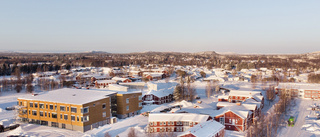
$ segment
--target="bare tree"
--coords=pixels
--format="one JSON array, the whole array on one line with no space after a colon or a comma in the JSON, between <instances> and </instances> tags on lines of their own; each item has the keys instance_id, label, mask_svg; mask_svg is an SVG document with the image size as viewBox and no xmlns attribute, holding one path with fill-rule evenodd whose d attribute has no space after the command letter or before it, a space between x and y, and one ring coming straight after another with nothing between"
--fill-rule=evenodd
<instances>
[{"instance_id":1,"label":"bare tree","mask_svg":"<svg viewBox=\"0 0 320 137\"><path fill-rule=\"evenodd\" d=\"M210 98L211 94L212 96L213 89L213 85L211 81L208 81L206 87L206 94L207 98Z\"/></svg>"},{"instance_id":2,"label":"bare tree","mask_svg":"<svg viewBox=\"0 0 320 137\"><path fill-rule=\"evenodd\" d=\"M111 137L111 136L107 131L104 135L104 137Z\"/></svg>"},{"instance_id":3,"label":"bare tree","mask_svg":"<svg viewBox=\"0 0 320 137\"><path fill-rule=\"evenodd\" d=\"M137 135L135 130L132 126L129 130L128 135L128 137L137 137Z\"/></svg>"}]
</instances>

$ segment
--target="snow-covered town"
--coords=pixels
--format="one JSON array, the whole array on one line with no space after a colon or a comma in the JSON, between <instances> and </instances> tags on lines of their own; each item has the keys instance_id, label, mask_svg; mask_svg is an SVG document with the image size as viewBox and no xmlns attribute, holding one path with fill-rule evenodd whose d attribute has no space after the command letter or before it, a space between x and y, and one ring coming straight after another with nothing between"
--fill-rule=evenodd
<instances>
[{"instance_id":1,"label":"snow-covered town","mask_svg":"<svg viewBox=\"0 0 320 137\"><path fill-rule=\"evenodd\" d=\"M76 136L91 137L110 136L115 137L138 136L166 136L197 137L214 136L218 137L227 136L235 137L240 136L260 136L259 133L270 134L265 136L320 136L319 103L320 84L307 83L309 72L302 72L295 70L284 70L280 68L270 69L266 68L233 70L192 66L180 66L149 64L143 67L136 65L117 67L79 67L54 71L36 72L31 75L11 76L5 76L1 77L0 108L0 119L1 131L0 136ZM11 84L22 79L29 81L22 85L20 91L16 93L17 87ZM278 79L287 79L287 82L283 82Z\"/></svg>"}]
</instances>

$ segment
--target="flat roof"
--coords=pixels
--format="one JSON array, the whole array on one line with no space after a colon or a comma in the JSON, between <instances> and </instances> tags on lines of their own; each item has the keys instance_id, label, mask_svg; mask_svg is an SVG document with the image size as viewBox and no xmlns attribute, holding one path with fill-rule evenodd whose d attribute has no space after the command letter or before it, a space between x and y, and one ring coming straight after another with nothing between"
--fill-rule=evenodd
<instances>
[{"instance_id":1,"label":"flat roof","mask_svg":"<svg viewBox=\"0 0 320 137\"><path fill-rule=\"evenodd\" d=\"M108 95L113 94L114 94L114 92L104 91L87 90L83 89L80 89L62 88L64 89L59 89L46 92L39 93L39 94L35 96L29 95L31 96L21 97L17 99L35 100L44 101L61 103L72 104L80 105L89 103L95 101L100 100L105 98L109 98Z\"/></svg>"}]
</instances>

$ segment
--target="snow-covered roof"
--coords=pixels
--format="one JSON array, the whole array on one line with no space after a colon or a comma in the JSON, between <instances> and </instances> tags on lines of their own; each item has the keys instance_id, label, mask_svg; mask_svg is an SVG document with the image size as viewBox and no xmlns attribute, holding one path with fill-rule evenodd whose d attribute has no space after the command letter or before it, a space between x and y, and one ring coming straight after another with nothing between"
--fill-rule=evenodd
<instances>
[{"instance_id":1,"label":"snow-covered roof","mask_svg":"<svg viewBox=\"0 0 320 137\"><path fill-rule=\"evenodd\" d=\"M213 117L225 114L225 113L230 111L242 118L244 119L248 117L248 115L252 113L251 111L247 110L239 110L232 107L224 107L220 109L215 111L215 112L210 115L213 116Z\"/></svg>"},{"instance_id":2,"label":"snow-covered roof","mask_svg":"<svg viewBox=\"0 0 320 137\"><path fill-rule=\"evenodd\" d=\"M46 101L51 102L55 102L71 104L75 104L80 105L88 103L102 99L107 98L108 98L108 95L113 94L116 92L105 91L85 90L80 89L62 88L64 89L59 89L41 93L35 96L32 96L32 95L19 98L20 99L33 100Z\"/></svg>"},{"instance_id":3,"label":"snow-covered roof","mask_svg":"<svg viewBox=\"0 0 320 137\"><path fill-rule=\"evenodd\" d=\"M224 129L225 127L225 126L216 121L212 120L208 120L210 121L203 122L198 124L191 128L179 135L179 136L183 136L189 134L191 134L195 136L196 137L212 137L220 131Z\"/></svg>"},{"instance_id":4,"label":"snow-covered roof","mask_svg":"<svg viewBox=\"0 0 320 137\"><path fill-rule=\"evenodd\" d=\"M209 117L209 115L194 114L188 113L150 113L149 116L148 122L155 121L191 121L200 123L203 122L207 121Z\"/></svg>"},{"instance_id":5,"label":"snow-covered roof","mask_svg":"<svg viewBox=\"0 0 320 137\"><path fill-rule=\"evenodd\" d=\"M97 83L116 83L116 81L114 80L96 80Z\"/></svg>"},{"instance_id":6,"label":"snow-covered roof","mask_svg":"<svg viewBox=\"0 0 320 137\"><path fill-rule=\"evenodd\" d=\"M261 92L257 91L249 91L235 90L231 90L229 94L229 96L236 96L251 97L255 95L260 96L261 96Z\"/></svg>"},{"instance_id":7,"label":"snow-covered roof","mask_svg":"<svg viewBox=\"0 0 320 137\"><path fill-rule=\"evenodd\" d=\"M278 88L282 88L293 89L297 89L312 90L320 90L320 84L316 84L304 83L279 83Z\"/></svg>"}]
</instances>

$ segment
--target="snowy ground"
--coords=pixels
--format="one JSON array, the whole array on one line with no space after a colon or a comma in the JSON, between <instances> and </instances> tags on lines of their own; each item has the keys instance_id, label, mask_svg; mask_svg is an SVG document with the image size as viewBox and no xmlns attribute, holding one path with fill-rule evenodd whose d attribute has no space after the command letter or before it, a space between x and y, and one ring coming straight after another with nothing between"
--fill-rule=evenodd
<instances>
[{"instance_id":1,"label":"snowy ground","mask_svg":"<svg viewBox=\"0 0 320 137\"><path fill-rule=\"evenodd\" d=\"M320 101L314 101L307 99L296 99L296 106L292 108L291 108L290 112L286 115L287 120L290 116L294 116L296 121L294 126L293 127L289 127L285 125L285 127L281 128L278 134L279 137L313 137L320 136L320 120L317 120L316 117L315 112L311 110L311 105L315 103L319 105Z\"/></svg>"}]
</instances>

